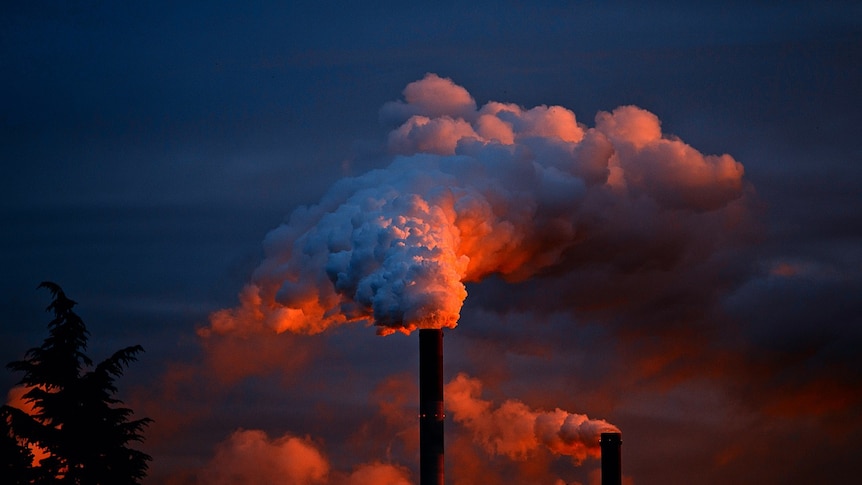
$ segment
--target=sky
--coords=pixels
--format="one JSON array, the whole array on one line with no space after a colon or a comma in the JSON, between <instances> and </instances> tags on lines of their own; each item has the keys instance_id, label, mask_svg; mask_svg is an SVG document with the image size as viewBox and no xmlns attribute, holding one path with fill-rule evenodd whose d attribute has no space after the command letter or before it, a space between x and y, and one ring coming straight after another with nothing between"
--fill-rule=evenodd
<instances>
[{"instance_id":1,"label":"sky","mask_svg":"<svg viewBox=\"0 0 862 485\"><path fill-rule=\"evenodd\" d=\"M62 285L91 331L89 353L97 361L122 347L141 343L146 350L118 383L124 404L154 421L139 448L153 456L147 484L283 483L301 485L418 484L418 339L415 327L444 327L447 484L596 484L600 474L594 433L609 426L621 430L624 483L831 483L856 477L862 427L862 231L862 149L857 132L862 124L862 8L852 2L443 2L433 8L408 2L206 2L123 4L89 1L61 5L38 1L0 6L0 222L0 343L0 361L18 360L47 335L49 293L35 287L46 279ZM6 371L0 384L11 392L20 376Z\"/></svg>"}]
</instances>

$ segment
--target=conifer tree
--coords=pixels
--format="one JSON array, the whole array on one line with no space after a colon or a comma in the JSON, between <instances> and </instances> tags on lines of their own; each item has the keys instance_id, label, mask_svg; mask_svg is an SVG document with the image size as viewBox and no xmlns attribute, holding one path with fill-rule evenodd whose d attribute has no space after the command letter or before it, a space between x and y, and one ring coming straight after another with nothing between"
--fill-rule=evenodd
<instances>
[{"instance_id":1,"label":"conifer tree","mask_svg":"<svg viewBox=\"0 0 862 485\"><path fill-rule=\"evenodd\" d=\"M12 414L16 411L12 407L3 405L0 409L0 476L4 477L4 483L15 485L25 485L33 483L36 478L36 474L32 467L33 455L30 449L25 445L23 441L14 435L11 428Z\"/></svg>"},{"instance_id":2,"label":"conifer tree","mask_svg":"<svg viewBox=\"0 0 862 485\"><path fill-rule=\"evenodd\" d=\"M44 281L39 287L50 289L54 299L47 308L55 316L48 325L49 335L41 346L28 350L23 360L11 362L7 368L25 373L19 384L28 388L23 398L32 404L35 412L33 416L13 408L8 414L12 433L20 442L36 444L49 454L35 468L36 477L32 483L48 483L82 485L135 485L145 476L151 457L128 446L133 441L143 441L142 432L151 420L147 418L132 420L133 410L121 406L122 402L115 397L117 390L114 382L143 349L140 345L123 348L93 368L93 361L86 355L88 332L82 320L73 310L76 302L68 298L58 284Z\"/></svg>"}]
</instances>

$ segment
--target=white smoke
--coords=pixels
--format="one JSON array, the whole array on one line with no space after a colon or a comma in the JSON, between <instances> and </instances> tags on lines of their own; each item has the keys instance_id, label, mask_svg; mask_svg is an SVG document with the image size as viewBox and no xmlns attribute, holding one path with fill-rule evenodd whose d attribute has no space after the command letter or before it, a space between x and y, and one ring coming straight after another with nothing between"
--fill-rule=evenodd
<instances>
[{"instance_id":1,"label":"white smoke","mask_svg":"<svg viewBox=\"0 0 862 485\"><path fill-rule=\"evenodd\" d=\"M480 108L464 88L431 73L406 87L403 100L385 104L380 118L397 126L387 140L395 158L389 167L337 182L317 205L297 209L286 223L269 233L264 242L265 258L240 296L241 307L214 313L206 333L246 332L253 327L312 334L346 322L375 323L380 334L456 326L466 294L464 282L479 281L494 273L514 282L561 264L583 244L591 248L609 248L600 258L631 257L620 250L619 238L627 237L646 247L664 244L662 228L696 226L697 219L723 210L744 194L743 166L728 155L705 156L675 137L663 136L657 116L632 105L597 114L593 129L577 122L574 113L560 106L541 106L525 109L513 104L490 102ZM590 255L573 258L589 264Z\"/></svg>"},{"instance_id":2,"label":"white smoke","mask_svg":"<svg viewBox=\"0 0 862 485\"><path fill-rule=\"evenodd\" d=\"M552 411L533 410L521 401L508 400L498 406L487 400L481 398L482 390L481 382L464 374L460 374L445 386L446 408L452 413L454 421L461 424L471 432L475 442L479 444L490 454L504 455L513 459L526 459L541 446L556 454L570 456L578 464L588 457L600 456L599 439L602 432L619 432L618 428L603 420L590 419L587 415L570 413L558 408Z\"/></svg>"}]
</instances>

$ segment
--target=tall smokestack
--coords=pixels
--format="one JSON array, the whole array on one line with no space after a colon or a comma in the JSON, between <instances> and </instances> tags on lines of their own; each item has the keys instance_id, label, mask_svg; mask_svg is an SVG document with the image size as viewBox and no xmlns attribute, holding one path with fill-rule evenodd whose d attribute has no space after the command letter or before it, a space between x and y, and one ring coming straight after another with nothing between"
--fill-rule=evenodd
<instances>
[{"instance_id":1,"label":"tall smokestack","mask_svg":"<svg viewBox=\"0 0 862 485\"><path fill-rule=\"evenodd\" d=\"M443 379L443 336L442 329L419 329L419 354L420 365L419 374L420 414L420 485L444 485L444 444Z\"/></svg>"},{"instance_id":2,"label":"tall smokestack","mask_svg":"<svg viewBox=\"0 0 862 485\"><path fill-rule=\"evenodd\" d=\"M601 451L601 485L621 485L621 479L622 475L621 470L621 433L601 433L600 441Z\"/></svg>"}]
</instances>

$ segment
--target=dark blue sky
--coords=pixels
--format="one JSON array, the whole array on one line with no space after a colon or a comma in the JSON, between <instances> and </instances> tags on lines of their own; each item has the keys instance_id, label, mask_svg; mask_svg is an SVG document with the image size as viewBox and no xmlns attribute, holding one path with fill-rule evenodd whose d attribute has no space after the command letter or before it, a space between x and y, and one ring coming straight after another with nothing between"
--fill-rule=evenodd
<instances>
[{"instance_id":1,"label":"dark blue sky","mask_svg":"<svg viewBox=\"0 0 862 485\"><path fill-rule=\"evenodd\" d=\"M0 7L0 129L2 252L0 361L15 360L46 336L48 294L34 290L41 280L57 281L75 301L91 332L91 352L97 358L121 346L142 343L147 352L120 384L129 403L158 420L146 449L154 455L151 483L193 483L216 446L237 427L317 437L334 470L346 471L374 458L416 468L408 444L385 456L352 447L369 420L383 426L374 403L387 379L415 371L414 339L402 336L382 338L360 325L313 337L284 336L256 366L232 380L218 377L217 348L201 346L194 329L206 325L209 312L237 305L237 295L262 258L261 241L300 204L315 204L334 181L388 165L387 132L377 115L385 102L400 99L403 88L431 71L467 89L479 105L494 100L523 106L560 105L572 110L580 123L593 127L595 113L631 103L658 115L665 134L673 134L705 154L729 154L745 166L745 179L754 187L753 234L729 252L719 284L697 293L693 330L681 332L673 325L644 326L684 307L671 295L629 289L640 303L613 315L581 316L566 300L547 302L546 290L569 280L562 274L512 285L496 280L469 286L461 324L447 339L447 374L463 371L484 379L489 396L597 415L619 425L624 434L624 471L637 483L743 483L754 468L762 484L848 479L860 450L850 433L860 431L862 361L859 357L862 274L862 152L858 132L862 122L862 8L850 2L716 2L704 6L686 2L484 2L426 7L398 2L254 2L238 7L229 2L116 4L92 1L69 4L30 2ZM164 397L166 384L179 368L216 383L187 391L188 400ZM587 481L596 461L580 467L544 456L549 472L540 478ZM476 451L476 461L491 469L524 471L525 465ZM354 418L331 416L347 404L368 415ZM601 370L604 354L620 358L619 369ZM663 363L651 371L624 372L650 361ZM179 409L183 426L172 432L170 413ZM703 347L709 351L698 358L678 349ZM19 377L6 372L1 381L9 389ZM281 347L303 358L276 357ZM752 432L762 436L750 444L738 443ZM333 392L350 383L348 396Z\"/></svg>"}]
</instances>

